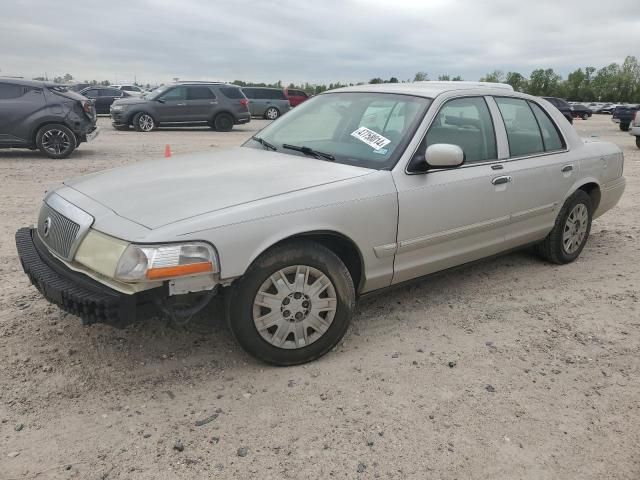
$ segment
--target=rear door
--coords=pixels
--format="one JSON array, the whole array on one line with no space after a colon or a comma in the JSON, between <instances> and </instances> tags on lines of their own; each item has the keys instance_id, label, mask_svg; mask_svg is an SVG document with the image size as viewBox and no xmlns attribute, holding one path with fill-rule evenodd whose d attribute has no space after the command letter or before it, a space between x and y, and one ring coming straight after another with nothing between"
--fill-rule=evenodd
<instances>
[{"instance_id":1,"label":"rear door","mask_svg":"<svg viewBox=\"0 0 640 480\"><path fill-rule=\"evenodd\" d=\"M188 117L188 113L186 100L187 90L185 86L177 86L168 90L160 96L157 103L155 106L159 122L186 122Z\"/></svg>"},{"instance_id":2,"label":"rear door","mask_svg":"<svg viewBox=\"0 0 640 480\"><path fill-rule=\"evenodd\" d=\"M511 210L511 219L506 239L508 249L544 238L552 228L565 196L575 181L577 167L568 154L565 141L555 123L540 104L520 98L504 97L495 97L501 117L498 121L503 121L506 131L509 150L509 162L505 164L505 170L512 179L511 191L508 200Z\"/></svg>"},{"instance_id":3,"label":"rear door","mask_svg":"<svg viewBox=\"0 0 640 480\"><path fill-rule=\"evenodd\" d=\"M30 137L32 129L31 119L41 110L47 107L42 88L30 87L8 83L0 83L0 145L27 145L31 143Z\"/></svg>"},{"instance_id":4,"label":"rear door","mask_svg":"<svg viewBox=\"0 0 640 480\"><path fill-rule=\"evenodd\" d=\"M205 85L201 85L199 86L191 86L187 87L187 97L186 101L187 111L186 117L188 121L209 121L213 119L214 111L217 107L218 103L216 96L211 89L211 88Z\"/></svg>"}]
</instances>

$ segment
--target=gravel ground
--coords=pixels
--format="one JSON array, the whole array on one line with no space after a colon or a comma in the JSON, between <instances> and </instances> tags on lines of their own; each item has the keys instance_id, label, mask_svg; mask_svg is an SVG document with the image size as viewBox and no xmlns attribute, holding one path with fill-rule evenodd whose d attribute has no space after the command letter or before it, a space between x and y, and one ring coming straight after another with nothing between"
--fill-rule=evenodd
<instances>
[{"instance_id":1,"label":"gravel ground","mask_svg":"<svg viewBox=\"0 0 640 480\"><path fill-rule=\"evenodd\" d=\"M239 349L221 323L220 308L215 306L186 327L174 327L157 318L120 331L106 326L82 327L78 319L45 302L26 279L16 258L13 234L18 227L34 222L45 189L67 178L147 159L179 161L178 154L239 144L266 122L257 120L226 134L203 129L173 129L144 134L112 131L106 118L99 119L103 132L93 144L83 144L70 160L52 161L28 151L1 151L0 270L4 278L0 291L0 479L181 479L206 478L280 479L353 478L414 479L640 479L640 310L640 252L640 152L629 135L618 130L605 115L575 124L582 136L598 135L624 148L628 188L619 205L594 223L591 237L578 262L564 266L547 265L528 252L515 253L422 281L362 302L344 342L324 359L302 367L276 368L257 363ZM161 159L166 143L170 144L176 158Z\"/></svg>"}]
</instances>

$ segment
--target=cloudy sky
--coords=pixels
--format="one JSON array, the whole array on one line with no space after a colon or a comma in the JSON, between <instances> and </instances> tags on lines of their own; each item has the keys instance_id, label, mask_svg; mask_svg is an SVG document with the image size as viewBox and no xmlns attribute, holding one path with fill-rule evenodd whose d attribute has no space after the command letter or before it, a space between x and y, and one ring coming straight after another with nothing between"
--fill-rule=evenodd
<instances>
[{"instance_id":1,"label":"cloudy sky","mask_svg":"<svg viewBox=\"0 0 640 480\"><path fill-rule=\"evenodd\" d=\"M166 82L175 77L189 79L303 82L358 82L375 77L409 79L418 71L427 71L432 80L445 73L473 80L494 69L519 71L527 76L536 67L550 67L563 74L584 65L602 66L623 60L626 55L640 55L640 0L315 0L172 0L74 0L63 2L47 0L4 1L0 18L0 75L40 76L46 73L50 78L70 72L77 80L93 79L115 81Z\"/></svg>"}]
</instances>

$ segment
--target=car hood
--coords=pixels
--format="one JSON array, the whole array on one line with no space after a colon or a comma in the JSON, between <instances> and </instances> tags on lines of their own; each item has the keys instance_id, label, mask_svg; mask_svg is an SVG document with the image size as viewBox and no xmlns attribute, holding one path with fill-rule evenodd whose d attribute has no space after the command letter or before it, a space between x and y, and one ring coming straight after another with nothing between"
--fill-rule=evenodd
<instances>
[{"instance_id":1,"label":"car hood","mask_svg":"<svg viewBox=\"0 0 640 480\"><path fill-rule=\"evenodd\" d=\"M318 159L237 146L232 149L181 156L145 162L65 181L66 185L108 208L120 216L151 229L157 228L189 218L276 196L369 174L375 170L333 163Z\"/></svg>"}]
</instances>

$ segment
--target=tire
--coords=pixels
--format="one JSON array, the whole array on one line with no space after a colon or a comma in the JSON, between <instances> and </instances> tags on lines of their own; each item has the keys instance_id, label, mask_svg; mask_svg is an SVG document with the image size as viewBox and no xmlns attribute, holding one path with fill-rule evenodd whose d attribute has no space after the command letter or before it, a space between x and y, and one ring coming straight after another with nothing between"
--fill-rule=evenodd
<instances>
[{"instance_id":1,"label":"tire","mask_svg":"<svg viewBox=\"0 0 640 480\"><path fill-rule=\"evenodd\" d=\"M233 285L227 297L228 322L231 331L243 349L256 358L271 364L285 366L301 364L317 359L331 350L342 338L346 332L355 307L355 288L349 271L337 255L322 245L306 240L294 240L268 250L255 261L240 280ZM266 319L271 325L259 330L255 319ZM323 289L318 293L313 292L316 282L321 282ZM296 286L295 280L301 276L302 285Z\"/></svg>"},{"instance_id":2,"label":"tire","mask_svg":"<svg viewBox=\"0 0 640 480\"><path fill-rule=\"evenodd\" d=\"M75 135L70 129L63 125L59 124L48 124L39 129L36 136L36 144L38 148L42 153L50 158L57 159L67 158L77 147L77 139Z\"/></svg>"},{"instance_id":3,"label":"tire","mask_svg":"<svg viewBox=\"0 0 640 480\"><path fill-rule=\"evenodd\" d=\"M149 132L157 128L157 123L155 119L151 115L146 112L138 112L133 118L133 126L136 131L141 132Z\"/></svg>"},{"instance_id":4,"label":"tire","mask_svg":"<svg viewBox=\"0 0 640 480\"><path fill-rule=\"evenodd\" d=\"M268 120L273 120L277 119L280 115L280 113L278 109L274 107L270 107L265 111L264 118Z\"/></svg>"},{"instance_id":5,"label":"tire","mask_svg":"<svg viewBox=\"0 0 640 480\"><path fill-rule=\"evenodd\" d=\"M636 145L639 149L640 147L640 136L636 136L635 139Z\"/></svg>"},{"instance_id":6,"label":"tire","mask_svg":"<svg viewBox=\"0 0 640 480\"><path fill-rule=\"evenodd\" d=\"M566 200L557 217L554 227L547 237L536 247L538 254L550 262L558 264L564 264L572 262L579 256L588 239L592 222L593 208L590 196L584 190L578 190ZM565 242L571 238L569 245ZM575 221L570 223L570 218ZM574 234L570 233L575 229ZM565 236L565 229L568 234Z\"/></svg>"},{"instance_id":7,"label":"tire","mask_svg":"<svg viewBox=\"0 0 640 480\"><path fill-rule=\"evenodd\" d=\"M630 123L620 123L619 126L620 130L625 132L629 130Z\"/></svg>"},{"instance_id":8,"label":"tire","mask_svg":"<svg viewBox=\"0 0 640 480\"><path fill-rule=\"evenodd\" d=\"M214 119L213 124L213 128L217 131L223 132L227 132L232 130L234 124L234 120L231 114L227 113L219 113Z\"/></svg>"},{"instance_id":9,"label":"tire","mask_svg":"<svg viewBox=\"0 0 640 480\"><path fill-rule=\"evenodd\" d=\"M586 113L583 113L581 116L582 120L587 120L589 117L590 116Z\"/></svg>"}]
</instances>

